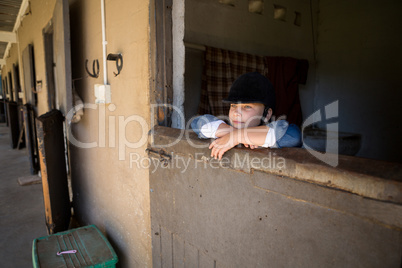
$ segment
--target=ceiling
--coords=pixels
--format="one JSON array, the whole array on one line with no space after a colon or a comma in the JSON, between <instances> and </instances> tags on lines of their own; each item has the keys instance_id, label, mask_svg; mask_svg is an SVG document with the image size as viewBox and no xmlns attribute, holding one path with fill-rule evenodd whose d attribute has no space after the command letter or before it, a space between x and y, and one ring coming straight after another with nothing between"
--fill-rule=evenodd
<instances>
[{"instance_id":1,"label":"ceiling","mask_svg":"<svg viewBox=\"0 0 402 268\"><path fill-rule=\"evenodd\" d=\"M16 43L16 37L15 30L19 27L20 19L23 15L29 5L28 0L0 0L0 65L4 65L8 51L10 48L12 43Z\"/></svg>"}]
</instances>

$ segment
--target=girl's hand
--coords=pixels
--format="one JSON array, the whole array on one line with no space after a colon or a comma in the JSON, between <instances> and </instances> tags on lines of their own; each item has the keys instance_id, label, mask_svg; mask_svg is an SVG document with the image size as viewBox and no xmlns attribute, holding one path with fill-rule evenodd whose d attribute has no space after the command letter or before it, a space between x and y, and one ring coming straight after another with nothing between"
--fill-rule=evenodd
<instances>
[{"instance_id":1,"label":"girl's hand","mask_svg":"<svg viewBox=\"0 0 402 268\"><path fill-rule=\"evenodd\" d=\"M249 144L242 144L247 148L254 149L259 147L260 146Z\"/></svg>"},{"instance_id":2,"label":"girl's hand","mask_svg":"<svg viewBox=\"0 0 402 268\"><path fill-rule=\"evenodd\" d=\"M236 131L233 131L233 132L223 136L215 140L210 144L209 149L211 149L211 157L221 160L224 153L240 143L238 141L238 135Z\"/></svg>"}]
</instances>

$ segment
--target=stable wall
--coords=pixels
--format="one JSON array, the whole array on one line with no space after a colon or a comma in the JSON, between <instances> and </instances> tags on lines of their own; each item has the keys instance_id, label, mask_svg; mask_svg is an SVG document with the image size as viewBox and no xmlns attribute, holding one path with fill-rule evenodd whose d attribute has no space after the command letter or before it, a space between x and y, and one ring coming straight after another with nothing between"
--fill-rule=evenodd
<instances>
[{"instance_id":1,"label":"stable wall","mask_svg":"<svg viewBox=\"0 0 402 268\"><path fill-rule=\"evenodd\" d=\"M46 71L45 68L44 43L42 30L50 21L53 15L53 11L55 6L55 0L51 0L49 1L31 1L30 4L31 14L24 17L17 31L18 41L18 52L21 56L23 51L29 44L33 44L34 54L34 65L37 81L42 81L42 89L38 92L37 117L49 111L48 102ZM24 84L22 62L20 64L20 80L22 89L24 90ZM24 95L24 104L25 102L25 93Z\"/></svg>"},{"instance_id":2,"label":"stable wall","mask_svg":"<svg viewBox=\"0 0 402 268\"><path fill-rule=\"evenodd\" d=\"M18 98L19 103L26 103L26 98L24 80L24 71L22 59L22 52L29 44L33 45L35 61L34 66L37 80L42 80L42 88L37 95L38 101L35 111L36 116L40 116L48 111L47 91L43 39L42 30L51 19L53 15L53 11L55 4L55 0L50 1L35 1L30 4L30 13L23 17L18 29L16 31L17 39L17 43L12 44L6 59L6 64L2 66L3 80L7 77L7 84L10 85L8 73L11 73L12 86L13 92L18 90L16 86L13 69L13 65L18 65L19 85L22 93L22 98ZM19 136L19 131L22 127L22 113L18 113L19 128L10 131L18 138ZM15 92L12 100L17 101ZM4 100L7 96L3 96Z\"/></svg>"},{"instance_id":3,"label":"stable wall","mask_svg":"<svg viewBox=\"0 0 402 268\"><path fill-rule=\"evenodd\" d=\"M402 55L402 37L400 33L402 1L390 0L380 2L366 1L351 5L350 1L319 0L319 20L317 46L318 53L317 76L317 85L315 99L315 110L321 109L331 102L339 100L339 127L341 131L357 133L362 135L362 145L358 156L393 161L402 161L401 153L402 145L400 139L402 132L400 125L400 102L402 95L400 79ZM319 124L324 127L327 122L323 121Z\"/></svg>"},{"instance_id":4,"label":"stable wall","mask_svg":"<svg viewBox=\"0 0 402 268\"><path fill-rule=\"evenodd\" d=\"M120 75L114 76L113 72L117 72L115 62L107 61L107 78L111 88L112 104L95 104L94 85L103 83L102 37L101 30L101 8L99 0L84 1L70 0L70 7L72 66L75 89L87 107L80 122L71 124L72 134L78 141L87 144L93 142L97 143L91 148L84 148L70 143L71 174L72 180L74 211L80 224L95 224L105 233L117 252L121 267L151 267L150 209L148 169L139 165L130 165L130 156L140 159L146 157L146 141L150 120L150 102L149 98L150 84L149 43L150 33L150 2L141 0L133 1L122 0L118 1L105 1L107 53L121 53L123 57L123 68ZM92 74L92 61L99 59L100 69L99 78L92 78L85 72L85 61L88 60L88 68ZM145 135L145 142L135 146L133 145ZM139 119L143 124L139 124Z\"/></svg>"},{"instance_id":5,"label":"stable wall","mask_svg":"<svg viewBox=\"0 0 402 268\"><path fill-rule=\"evenodd\" d=\"M194 132L181 133L178 129L156 127L150 144L152 164L150 171L153 267L374 267L400 267L402 250L402 183L401 179L402 165L348 156L339 156L339 167L333 168L323 163L302 148L260 149L234 148L225 153L221 161L210 158L209 140L200 140ZM160 146L164 150L163 155L158 154Z\"/></svg>"},{"instance_id":6,"label":"stable wall","mask_svg":"<svg viewBox=\"0 0 402 268\"><path fill-rule=\"evenodd\" d=\"M114 62L108 62L108 79L112 89L112 105L95 105L94 84L103 84L103 71L101 33L101 18L100 1L78 1L70 0L71 41L73 81L77 92L85 104L93 104L86 107L82 120L71 126L73 136L81 143L96 141L97 145L93 148L87 149L70 144L70 170L72 181L74 210L78 221L82 224L96 224L107 236L115 248L123 267L151 267L151 249L148 169L130 165L130 152L139 157L145 157L146 142L150 119L149 89L150 79L149 54L150 22L149 1L106 1L106 33L108 40L107 53L122 53L124 58L124 66L121 74L115 78L116 66ZM18 44L11 45L10 54L2 68L3 74L7 74L17 62L21 70L20 54L31 43L34 49L36 80L42 80L42 88L38 95L37 117L48 112L48 88L46 78L43 30L52 18L55 5L55 0L49 1L34 1L30 2L31 14L25 16L17 32ZM85 71L85 59L89 60L89 68L92 72L92 60L99 59L100 65L100 75L98 79L89 78ZM127 148L143 137L145 142L134 148ZM131 115L137 115L136 121L129 121ZM24 80L20 79L22 89ZM22 69L19 76L23 77Z\"/></svg>"}]
</instances>

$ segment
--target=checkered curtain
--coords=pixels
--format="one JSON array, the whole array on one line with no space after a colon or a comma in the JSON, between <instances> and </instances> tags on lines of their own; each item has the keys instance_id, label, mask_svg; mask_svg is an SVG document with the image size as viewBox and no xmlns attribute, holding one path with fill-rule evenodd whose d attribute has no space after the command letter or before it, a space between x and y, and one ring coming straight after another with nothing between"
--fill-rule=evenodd
<instances>
[{"instance_id":1,"label":"checkered curtain","mask_svg":"<svg viewBox=\"0 0 402 268\"><path fill-rule=\"evenodd\" d=\"M222 102L222 99L226 98L233 82L241 75L245 73L257 71L269 78L274 86L276 94L276 107L274 114L276 117L285 115L287 120L300 126L302 122L302 115L298 89L298 85L306 83L308 68L308 61L287 57L275 57L259 56L210 47L206 47L205 62L202 81L201 99L198 110L198 114L211 114L217 116L224 115L228 115L229 105Z\"/></svg>"},{"instance_id":2,"label":"checkered curtain","mask_svg":"<svg viewBox=\"0 0 402 268\"><path fill-rule=\"evenodd\" d=\"M237 77L245 73L257 71L267 76L267 70L264 63L264 57L249 54L210 47L206 47L205 58L205 62L202 81L202 87L201 98L198 113L201 114L212 114L216 116L224 115L228 115L229 105L222 102L223 99L227 97L230 87Z\"/></svg>"}]
</instances>

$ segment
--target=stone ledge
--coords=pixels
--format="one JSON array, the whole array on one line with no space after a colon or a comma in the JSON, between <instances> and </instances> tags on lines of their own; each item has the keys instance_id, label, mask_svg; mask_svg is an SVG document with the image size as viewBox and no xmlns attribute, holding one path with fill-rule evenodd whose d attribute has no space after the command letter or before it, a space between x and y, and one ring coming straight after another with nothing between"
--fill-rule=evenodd
<instances>
[{"instance_id":1,"label":"stone ledge","mask_svg":"<svg viewBox=\"0 0 402 268\"><path fill-rule=\"evenodd\" d=\"M402 204L402 164L340 155L338 167L332 167L317 159L305 149L295 148L271 149L260 149L234 148L226 153L223 160L219 162L211 158L208 146L211 141L198 139L194 132L158 126L151 131L149 148L153 151L159 151L166 155L173 154L190 157L196 160L211 163L215 161L223 167L230 168L247 173L251 173L255 170L308 182L348 192L372 199L398 204Z\"/></svg>"}]
</instances>

